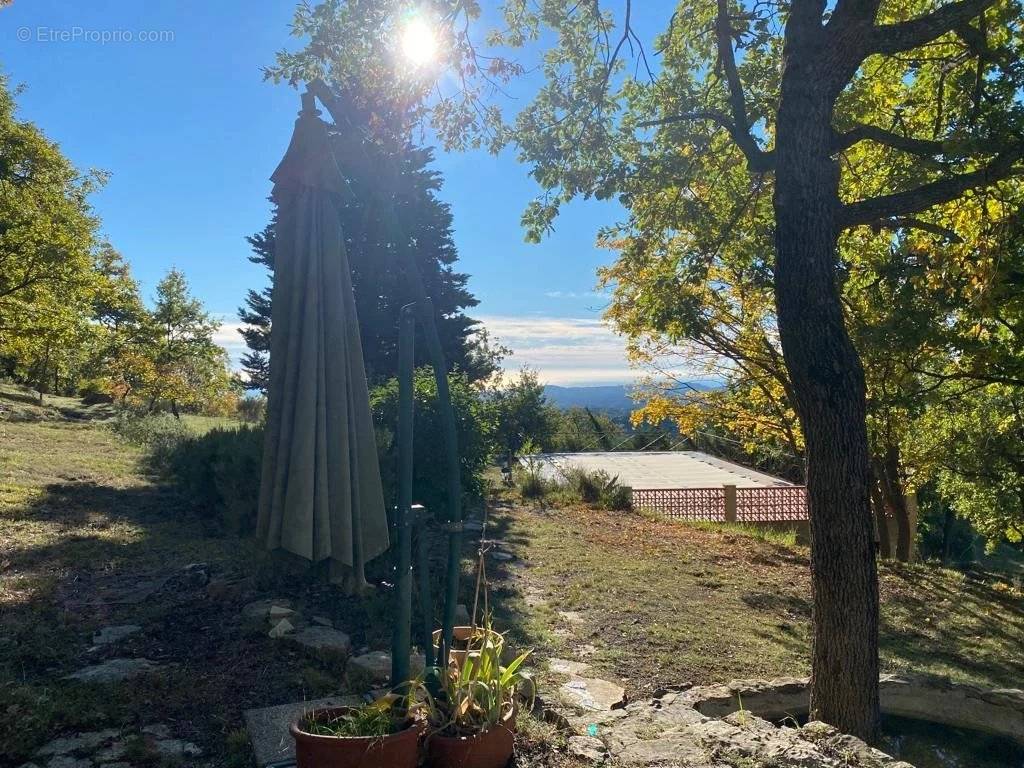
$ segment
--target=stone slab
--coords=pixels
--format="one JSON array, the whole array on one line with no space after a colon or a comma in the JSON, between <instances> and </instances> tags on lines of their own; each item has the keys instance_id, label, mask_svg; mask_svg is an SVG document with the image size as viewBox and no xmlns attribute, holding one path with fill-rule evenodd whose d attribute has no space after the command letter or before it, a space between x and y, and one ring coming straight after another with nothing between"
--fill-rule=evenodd
<instances>
[{"instance_id":1,"label":"stone slab","mask_svg":"<svg viewBox=\"0 0 1024 768\"><path fill-rule=\"evenodd\" d=\"M243 713L258 768L264 768L270 764L294 760L294 744L288 726L306 711L316 708L340 706L359 706L363 701L357 696L344 696L319 699L248 710Z\"/></svg>"},{"instance_id":2,"label":"stone slab","mask_svg":"<svg viewBox=\"0 0 1024 768\"><path fill-rule=\"evenodd\" d=\"M92 640L93 644L99 646L111 644L119 641L124 638L141 631L141 626L129 624L127 625L109 626L101 629L94 634Z\"/></svg>"},{"instance_id":3,"label":"stone slab","mask_svg":"<svg viewBox=\"0 0 1024 768\"><path fill-rule=\"evenodd\" d=\"M613 682L596 678L574 678L560 686L560 696L565 703L583 710L597 712L608 711L622 705L625 700L625 692L623 687Z\"/></svg>"},{"instance_id":4,"label":"stone slab","mask_svg":"<svg viewBox=\"0 0 1024 768\"><path fill-rule=\"evenodd\" d=\"M160 666L144 658L115 658L96 665L90 666L68 675L64 679L73 679L89 683L100 683L117 682L157 670Z\"/></svg>"}]
</instances>

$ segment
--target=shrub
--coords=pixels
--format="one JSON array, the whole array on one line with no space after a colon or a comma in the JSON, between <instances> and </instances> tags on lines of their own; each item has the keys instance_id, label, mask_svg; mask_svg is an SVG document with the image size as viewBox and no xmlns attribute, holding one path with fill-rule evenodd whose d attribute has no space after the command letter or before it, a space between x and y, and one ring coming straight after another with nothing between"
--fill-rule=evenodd
<instances>
[{"instance_id":1,"label":"shrub","mask_svg":"<svg viewBox=\"0 0 1024 768\"><path fill-rule=\"evenodd\" d=\"M261 427L242 426L234 429L215 428L200 436L188 436L151 453L150 461L157 472L180 487L203 518L233 532L244 533L254 529L257 511L262 456L263 432Z\"/></svg>"},{"instance_id":2,"label":"shrub","mask_svg":"<svg viewBox=\"0 0 1024 768\"><path fill-rule=\"evenodd\" d=\"M604 470L589 471L580 467L570 467L562 472L564 480L564 487L569 499L613 511L623 511L631 509L631 488L620 484L617 476L611 476Z\"/></svg>"},{"instance_id":3,"label":"shrub","mask_svg":"<svg viewBox=\"0 0 1024 768\"><path fill-rule=\"evenodd\" d=\"M531 457L527 459L525 467L519 472L518 481L519 490L522 497L528 499L535 499L544 498L552 484L542 476L540 463Z\"/></svg>"},{"instance_id":4,"label":"shrub","mask_svg":"<svg viewBox=\"0 0 1024 768\"><path fill-rule=\"evenodd\" d=\"M432 513L443 519L447 508L447 467L443 439L443 423L437 400L436 382L430 368L416 370L414 377L414 502L423 504ZM494 433L493 414L487 402L462 373L452 373L448 378L453 410L455 414L463 493L466 501L482 497L485 487L483 475L494 453ZM377 443L381 461L381 473L388 509L395 505L397 490L397 459L398 380L392 379L372 389L370 397L377 434Z\"/></svg>"},{"instance_id":5,"label":"shrub","mask_svg":"<svg viewBox=\"0 0 1024 768\"><path fill-rule=\"evenodd\" d=\"M620 484L616 481L614 481L602 490L600 504L603 508L613 511L628 511L632 509L632 489L628 486Z\"/></svg>"},{"instance_id":6,"label":"shrub","mask_svg":"<svg viewBox=\"0 0 1024 768\"><path fill-rule=\"evenodd\" d=\"M120 409L110 424L111 429L123 439L134 444L149 447L151 452L162 452L188 436L188 429L182 421L169 414L148 414L144 412L128 409Z\"/></svg>"},{"instance_id":7,"label":"shrub","mask_svg":"<svg viewBox=\"0 0 1024 768\"><path fill-rule=\"evenodd\" d=\"M237 407L237 415L243 421L249 423L259 423L264 420L266 412L266 399L262 396L253 396L249 395L239 399Z\"/></svg>"}]
</instances>

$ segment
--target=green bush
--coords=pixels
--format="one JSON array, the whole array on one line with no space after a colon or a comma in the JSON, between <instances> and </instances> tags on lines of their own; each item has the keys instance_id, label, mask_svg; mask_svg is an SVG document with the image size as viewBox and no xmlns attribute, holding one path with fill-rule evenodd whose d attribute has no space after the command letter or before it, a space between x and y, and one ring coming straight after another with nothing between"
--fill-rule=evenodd
<instances>
[{"instance_id":1,"label":"green bush","mask_svg":"<svg viewBox=\"0 0 1024 768\"><path fill-rule=\"evenodd\" d=\"M263 426L212 429L201 436L193 434L171 416L128 417L115 428L126 438L149 446L149 464L160 476L178 485L202 516L230 531L243 533L254 529L257 510L262 456ZM415 404L414 433L414 499L442 518L447 510L446 465L441 417L437 407L436 386L430 369L417 371L414 382ZM464 496L467 501L482 496L484 489L483 474L493 454L493 416L488 404L463 374L451 374L449 383L456 420ZM370 392L385 499L390 510L396 499L397 447L394 435L397 428L398 384L393 379Z\"/></svg>"},{"instance_id":2,"label":"green bush","mask_svg":"<svg viewBox=\"0 0 1024 768\"><path fill-rule=\"evenodd\" d=\"M570 467L562 472L564 493L570 501L575 501L613 511L623 511L631 509L631 488L620 484L617 476L613 477L603 470L589 471L580 467Z\"/></svg>"},{"instance_id":3,"label":"green bush","mask_svg":"<svg viewBox=\"0 0 1024 768\"><path fill-rule=\"evenodd\" d=\"M532 458L527 458L525 466L518 473L518 487L521 496L526 499L536 499L543 498L551 488L551 483L542 476L540 463Z\"/></svg>"},{"instance_id":4,"label":"green bush","mask_svg":"<svg viewBox=\"0 0 1024 768\"><path fill-rule=\"evenodd\" d=\"M232 532L243 533L254 530L257 511L262 455L263 431L261 427L242 426L234 429L215 428L200 436L188 436L173 443L164 444L151 452L150 460L153 467L159 474L179 486L202 517Z\"/></svg>"},{"instance_id":5,"label":"green bush","mask_svg":"<svg viewBox=\"0 0 1024 768\"><path fill-rule=\"evenodd\" d=\"M167 450L176 443L188 437L189 433L187 426L179 419L170 414L160 413L150 414L129 409L120 409L110 424L112 430L123 439L134 444L149 447L152 453Z\"/></svg>"},{"instance_id":6,"label":"green bush","mask_svg":"<svg viewBox=\"0 0 1024 768\"><path fill-rule=\"evenodd\" d=\"M617 482L613 482L604 488L601 493L600 502L602 508L614 511L628 511L632 509L632 489L628 486L622 485Z\"/></svg>"},{"instance_id":7,"label":"green bush","mask_svg":"<svg viewBox=\"0 0 1024 768\"><path fill-rule=\"evenodd\" d=\"M414 377L414 460L413 499L441 518L445 518L447 507L447 468L443 437L444 427L438 406L436 384L430 368L416 370ZM451 373L448 378L452 404L455 416L464 501L482 498L485 487L483 475L494 453L494 420L490 404L462 373ZM377 431L377 441L386 501L389 509L395 504L397 493L397 459L398 381L393 379L372 389L370 393L371 406Z\"/></svg>"}]
</instances>

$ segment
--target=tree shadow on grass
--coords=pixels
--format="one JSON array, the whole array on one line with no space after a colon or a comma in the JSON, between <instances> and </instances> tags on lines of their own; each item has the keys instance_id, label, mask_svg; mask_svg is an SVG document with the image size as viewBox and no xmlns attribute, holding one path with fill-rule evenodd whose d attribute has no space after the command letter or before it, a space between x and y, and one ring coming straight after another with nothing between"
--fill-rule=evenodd
<instances>
[{"instance_id":1,"label":"tree shadow on grass","mask_svg":"<svg viewBox=\"0 0 1024 768\"><path fill-rule=\"evenodd\" d=\"M175 735L203 745L210 754L224 749L224 735L241 726L243 710L344 692L343 663L303 652L292 644L268 638L266 620L245 620L241 608L248 601L270 597L287 600L306 618L326 616L351 636L354 647L388 648L392 621L391 591L380 589L367 598L349 597L322 580L322 568L288 567L248 538L210 534L211 526L171 487L156 485L117 487L86 482L51 484L32 495L27 503L7 508L4 525L12 534L0 550L3 572L0 587L0 689L5 700L5 722L0 727L0 764L24 762L43 743L67 731L112 727L130 728L157 722L173 723ZM74 670L114 658L145 658L159 665L157 672L115 685L82 684L64 677ZM91 637L101 626L135 624L141 629L116 644L94 648Z\"/></svg>"}]
</instances>

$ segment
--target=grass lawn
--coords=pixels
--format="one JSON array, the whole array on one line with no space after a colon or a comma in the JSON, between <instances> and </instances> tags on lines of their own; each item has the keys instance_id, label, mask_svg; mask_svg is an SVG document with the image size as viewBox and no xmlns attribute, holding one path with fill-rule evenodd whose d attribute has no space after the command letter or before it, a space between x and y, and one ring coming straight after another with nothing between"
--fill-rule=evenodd
<instances>
[{"instance_id":1,"label":"grass lawn","mask_svg":"<svg viewBox=\"0 0 1024 768\"><path fill-rule=\"evenodd\" d=\"M215 534L188 501L143 473L141 449L126 444L102 421L110 409L58 401L39 406L9 388L0 390L0 621L0 765L19 765L54 737L115 726L130 735L150 723L168 724L173 736L202 746L204 757L189 764L246 767L252 760L242 722L242 710L345 692L339 668L266 636L267 627L243 621L240 608L246 601L268 597L288 598L305 616L325 615L352 636L354 647L388 648L389 600L344 598L307 573L283 569L248 539ZM588 655L597 672L622 679L633 698L672 683L805 673L809 624L807 551L746 534L577 508L547 509L499 499L490 506L489 535L503 540L518 560L491 564L492 606L516 646L536 648L535 667L551 656ZM885 668L912 668L995 685L1016 685L1024 675L1024 608L1019 583L992 573L963 574L924 566L886 566L883 571ZM116 657L146 658L160 665L159 672L119 684L83 684L63 677L84 666ZM576 766L553 748L561 739L549 725L527 720L517 766ZM131 623L143 628L117 645L93 649L92 634L103 627ZM141 747L129 758L133 765L156 765L162 760ZM200 562L217 590L190 575L185 566ZM472 580L466 577L463 587L471 605Z\"/></svg>"},{"instance_id":2,"label":"grass lawn","mask_svg":"<svg viewBox=\"0 0 1024 768\"><path fill-rule=\"evenodd\" d=\"M598 672L620 679L634 698L667 685L808 674L811 602L807 549L741 532L650 519L636 515L577 508L553 508L504 502L490 513L501 536L511 543L525 567L503 567L498 585L498 607L539 654L570 658L587 656ZM881 567L882 627L882 665L885 672L913 670L996 687L1018 687L1024 676L1024 597L1019 576L982 571L965 573L924 564L885 563Z\"/></svg>"}]
</instances>

